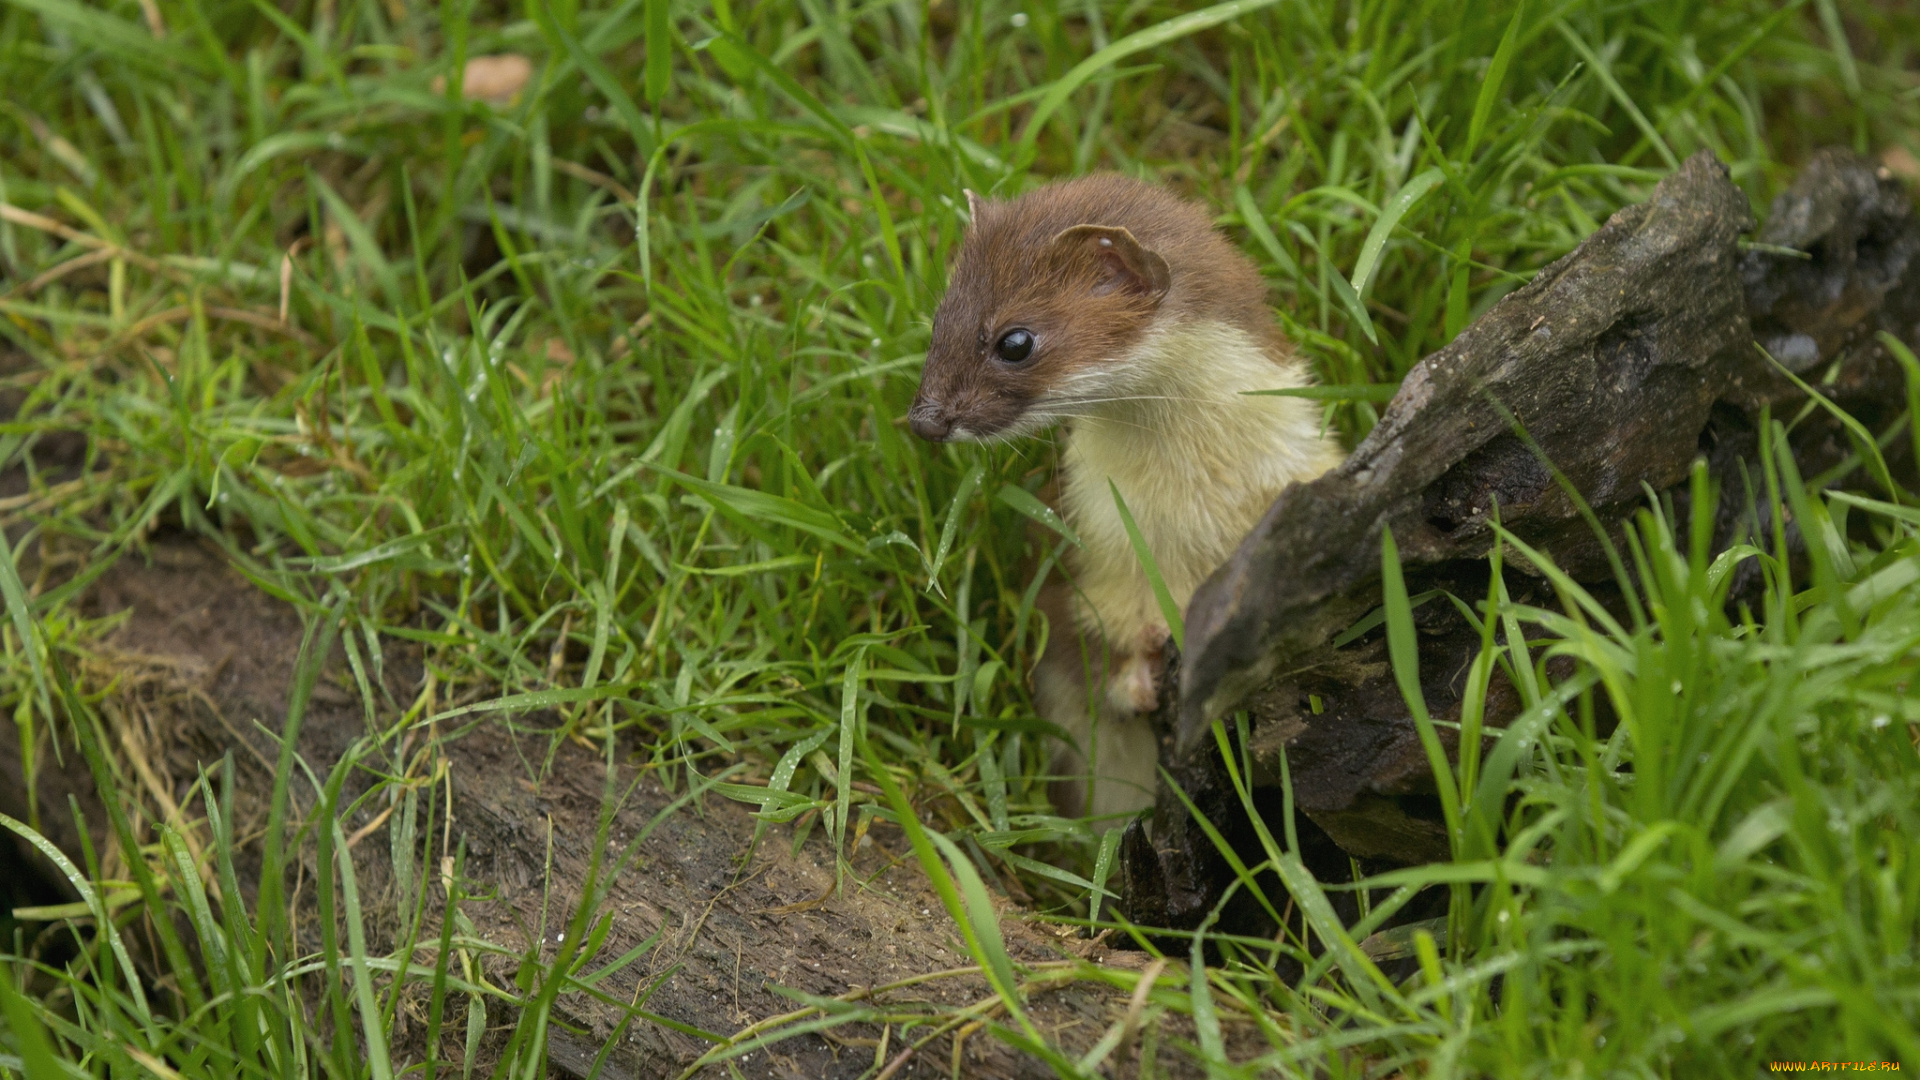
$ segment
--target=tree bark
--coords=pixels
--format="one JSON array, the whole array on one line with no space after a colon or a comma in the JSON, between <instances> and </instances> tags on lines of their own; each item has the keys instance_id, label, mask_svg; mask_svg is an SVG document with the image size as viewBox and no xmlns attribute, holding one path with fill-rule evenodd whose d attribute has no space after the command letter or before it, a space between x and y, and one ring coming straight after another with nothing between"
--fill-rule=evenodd
<instances>
[{"instance_id":1,"label":"tree bark","mask_svg":"<svg viewBox=\"0 0 1920 1080\"><path fill-rule=\"evenodd\" d=\"M1324 876L1349 878L1352 860L1376 868L1444 859L1449 849L1425 752L1388 662L1382 630L1337 637L1380 602L1381 534L1392 530L1411 595L1439 589L1463 597L1486 596L1494 518L1609 605L1621 604L1620 577L1596 531L1603 528L1619 546L1622 525L1656 490L1686 518L1692 462L1702 458L1721 490L1715 542L1724 545L1744 523L1746 475L1757 476L1762 418L1802 406L1806 396L1754 343L1792 372L1822 382L1822 392L1880 436L1903 412L1905 373L1875 333L1920 343L1920 226L1901 187L1883 170L1842 150L1819 153L1775 204L1757 244L1742 252L1739 238L1753 227L1744 195L1704 150L1560 260L1410 371L1378 425L1338 470L1284 492L1235 555L1196 592L1185 618L1188 649L1160 714L1164 767L1239 851L1264 857L1209 735L1213 720L1245 710L1257 812L1281 829L1280 752L1284 749L1307 862ZM1165 784L1151 821L1135 822L1121 847L1127 911L1152 925L1191 928L1211 911L1233 878L1225 860ZM1458 720L1464 670L1480 647L1479 635L1449 602L1439 599L1416 609L1422 691L1430 716ZM1838 419L1819 411L1795 426L1789 442L1805 476L1826 472L1854 449ZM1518 601L1554 604L1552 591L1531 563L1517 556L1506 559L1506 587ZM1498 678L1488 692L1486 723L1496 727L1519 713L1519 696ZM1242 896L1227 907L1225 927L1269 933L1261 907ZM1914 474L1909 440L1885 451L1897 473ZM1846 482L1873 485L1872 477L1856 470Z\"/></svg>"}]
</instances>

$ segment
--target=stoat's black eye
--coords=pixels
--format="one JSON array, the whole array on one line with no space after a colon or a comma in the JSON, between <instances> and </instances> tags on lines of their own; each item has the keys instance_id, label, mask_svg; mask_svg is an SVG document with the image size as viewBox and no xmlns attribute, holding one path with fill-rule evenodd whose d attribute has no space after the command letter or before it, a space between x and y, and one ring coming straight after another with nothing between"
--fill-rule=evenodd
<instances>
[{"instance_id":1,"label":"stoat's black eye","mask_svg":"<svg viewBox=\"0 0 1920 1080\"><path fill-rule=\"evenodd\" d=\"M1013 329L1001 336L995 346L995 352L999 359L1008 363L1021 363L1028 359L1033 350L1035 340L1033 334L1025 329Z\"/></svg>"}]
</instances>

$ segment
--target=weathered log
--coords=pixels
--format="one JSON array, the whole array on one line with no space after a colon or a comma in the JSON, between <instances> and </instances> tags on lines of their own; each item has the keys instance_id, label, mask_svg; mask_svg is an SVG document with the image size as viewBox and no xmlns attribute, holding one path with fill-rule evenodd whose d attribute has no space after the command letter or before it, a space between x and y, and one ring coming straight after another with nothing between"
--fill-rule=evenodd
<instances>
[{"instance_id":1,"label":"weathered log","mask_svg":"<svg viewBox=\"0 0 1920 1080\"><path fill-rule=\"evenodd\" d=\"M1232 558L1196 594L1186 615L1188 653L1178 668L1178 693L1162 703L1163 763L1188 797L1244 852L1257 851L1250 823L1227 784L1209 735L1214 718L1246 709L1256 808L1278 828L1279 755L1284 747L1309 867L1346 877L1349 857L1368 865L1405 865L1444 857L1448 850L1427 761L1377 630L1334 648L1333 638L1378 602L1382 530L1392 529L1411 590L1485 595L1492 516L1605 600L1620 593L1603 545L1553 473L1558 470L1611 533L1656 489L1687 513L1684 476L1698 456L1737 494L1743 467L1754 467L1763 410L1802 403L1802 391L1753 345L1756 339L1796 375L1841 360L1823 391L1878 433L1904 406L1903 373L1874 332L1920 341L1920 226L1897 182L1849 153L1829 150L1815 157L1774 205L1760 243L1742 255L1738 238L1753 227L1744 196L1704 151L1585 241L1412 370L1376 428L1334 473L1285 491ZM1191 928L1213 908L1231 879L1227 866L1179 798L1163 790L1150 823L1133 824L1120 849L1126 910L1150 925ZM1459 716L1461 673L1480 645L1468 622L1443 601L1416 610L1423 693L1433 716ZM1823 414L1794 429L1791 446L1810 476L1842 461L1851 449L1839 423ZM1508 562L1507 586L1517 599L1547 592L1522 559ZM1489 725L1518 713L1518 697L1497 679L1486 703ZM1259 930L1262 910L1242 897L1226 909L1225 925ZM1744 504L1723 499L1717 537L1730 537Z\"/></svg>"},{"instance_id":2,"label":"weathered log","mask_svg":"<svg viewBox=\"0 0 1920 1080\"><path fill-rule=\"evenodd\" d=\"M1711 406L1731 380L1748 341L1736 240L1751 227L1744 197L1710 155L1701 154L1659 185L1650 201L1621 211L1570 255L1553 264L1409 373L1378 425L1339 469L1284 492L1232 558L1197 591L1187 615L1188 658L1181 677L1179 748L1191 750L1207 721L1229 709L1284 662L1320 645L1372 604L1383 528L1391 528L1409 568L1484 556L1492 541L1487 519L1496 498L1505 526L1586 571L1590 539L1573 505L1507 419L1515 417L1600 514L1639 505L1644 482L1663 488L1680 479L1694 455Z\"/></svg>"}]
</instances>

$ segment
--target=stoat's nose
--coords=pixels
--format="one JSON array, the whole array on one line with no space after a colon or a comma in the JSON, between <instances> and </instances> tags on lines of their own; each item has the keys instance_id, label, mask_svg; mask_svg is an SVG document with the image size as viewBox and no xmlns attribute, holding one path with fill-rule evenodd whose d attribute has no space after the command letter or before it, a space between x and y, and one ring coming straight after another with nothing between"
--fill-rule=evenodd
<instances>
[{"instance_id":1,"label":"stoat's nose","mask_svg":"<svg viewBox=\"0 0 1920 1080\"><path fill-rule=\"evenodd\" d=\"M953 427L953 421L950 415L936 405L919 405L911 411L909 418L909 426L916 435L931 442L941 442L946 441Z\"/></svg>"}]
</instances>

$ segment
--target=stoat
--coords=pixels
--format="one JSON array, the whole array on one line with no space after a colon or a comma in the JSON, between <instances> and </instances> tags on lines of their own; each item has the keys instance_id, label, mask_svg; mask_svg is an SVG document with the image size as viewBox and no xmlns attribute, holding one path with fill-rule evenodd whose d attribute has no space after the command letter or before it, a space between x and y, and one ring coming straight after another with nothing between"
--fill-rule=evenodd
<instances>
[{"instance_id":1,"label":"stoat","mask_svg":"<svg viewBox=\"0 0 1920 1080\"><path fill-rule=\"evenodd\" d=\"M1050 184L1009 202L988 202L968 193L972 218L935 315L929 352L909 422L915 434L935 442L1008 439L1066 423L1058 508L1083 544L1066 557L1070 581L1042 605L1056 614L1047 651L1034 673L1041 713L1075 737L1056 762L1055 803L1067 815L1119 815L1152 804L1159 744L1146 716L1155 708L1169 630L1116 507L1113 488L1124 498L1176 604L1183 609L1198 585L1228 557L1285 486L1326 472L1342 457L1312 402L1298 397L1246 396L1243 392L1305 385L1309 372L1275 325L1256 266L1213 227L1206 211L1154 185L1114 174Z\"/></svg>"}]
</instances>

